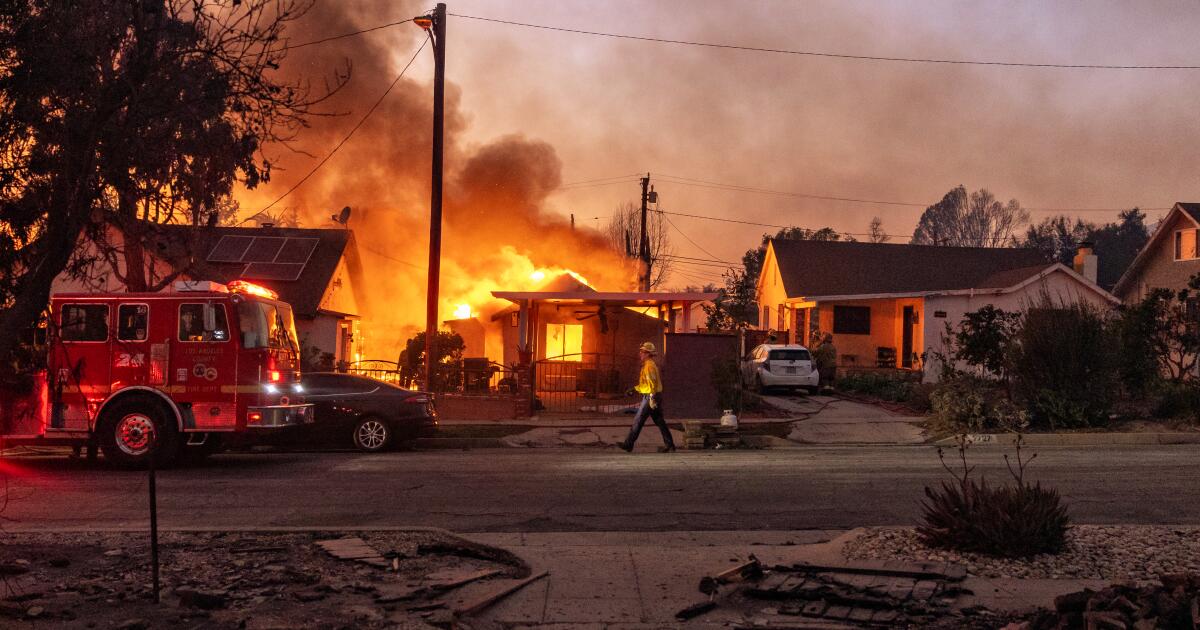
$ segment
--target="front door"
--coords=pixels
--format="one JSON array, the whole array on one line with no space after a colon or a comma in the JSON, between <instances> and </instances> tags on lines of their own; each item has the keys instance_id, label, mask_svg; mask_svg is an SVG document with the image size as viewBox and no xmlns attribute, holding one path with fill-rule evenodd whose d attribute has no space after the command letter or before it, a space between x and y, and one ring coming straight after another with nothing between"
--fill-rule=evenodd
<instances>
[{"instance_id":1,"label":"front door","mask_svg":"<svg viewBox=\"0 0 1200 630\"><path fill-rule=\"evenodd\" d=\"M913 340L914 336L913 327L914 315L915 311L913 306L903 306L902 345L901 363L903 368L912 368L913 364Z\"/></svg>"}]
</instances>

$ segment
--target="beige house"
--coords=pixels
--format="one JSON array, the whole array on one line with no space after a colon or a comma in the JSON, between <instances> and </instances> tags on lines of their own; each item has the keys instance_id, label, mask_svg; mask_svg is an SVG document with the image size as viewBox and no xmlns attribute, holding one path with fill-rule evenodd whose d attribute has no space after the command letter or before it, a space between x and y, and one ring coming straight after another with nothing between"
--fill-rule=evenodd
<instances>
[{"instance_id":1,"label":"beige house","mask_svg":"<svg viewBox=\"0 0 1200 630\"><path fill-rule=\"evenodd\" d=\"M1123 302L1130 303L1140 301L1151 289L1164 288L1175 290L1184 289L1192 276L1200 272L1200 203L1190 203L1178 202L1159 225L1149 240L1116 284L1113 291Z\"/></svg>"},{"instance_id":2,"label":"beige house","mask_svg":"<svg viewBox=\"0 0 1200 630\"><path fill-rule=\"evenodd\" d=\"M780 331L789 343L808 344L815 335L833 334L839 365L850 370L890 369L924 371L925 380L935 379L938 371L933 359L944 349L942 337L947 324L956 325L965 314L989 304L1008 311L1022 310L1046 296L1061 302L1085 301L1106 308L1117 304L1116 298L1095 284L1096 257L1082 249L1075 268L1047 261L1035 250L1004 248L971 248L869 243L773 240L769 243L757 289L761 329Z\"/></svg>"}]
</instances>

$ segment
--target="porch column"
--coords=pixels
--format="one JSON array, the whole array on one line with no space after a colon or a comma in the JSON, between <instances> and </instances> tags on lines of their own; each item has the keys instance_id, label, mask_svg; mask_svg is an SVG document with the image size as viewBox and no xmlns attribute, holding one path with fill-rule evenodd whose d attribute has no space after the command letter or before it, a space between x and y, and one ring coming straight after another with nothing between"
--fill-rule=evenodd
<instances>
[{"instance_id":1,"label":"porch column","mask_svg":"<svg viewBox=\"0 0 1200 630\"><path fill-rule=\"evenodd\" d=\"M683 302L683 311L682 318L683 332L692 332L691 311L692 302Z\"/></svg>"}]
</instances>

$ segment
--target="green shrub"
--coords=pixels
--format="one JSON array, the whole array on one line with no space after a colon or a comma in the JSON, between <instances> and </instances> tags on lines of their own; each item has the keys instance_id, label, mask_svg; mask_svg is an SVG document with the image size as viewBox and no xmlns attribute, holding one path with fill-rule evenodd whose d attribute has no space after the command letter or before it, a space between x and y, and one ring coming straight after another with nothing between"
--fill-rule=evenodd
<instances>
[{"instance_id":1,"label":"green shrub","mask_svg":"<svg viewBox=\"0 0 1200 630\"><path fill-rule=\"evenodd\" d=\"M964 433L1007 432L1026 428L1028 422L1028 416L1024 409L1013 403L1001 387L987 379L962 374L935 385L929 395L930 407L935 425L944 433Z\"/></svg>"},{"instance_id":2,"label":"green shrub","mask_svg":"<svg viewBox=\"0 0 1200 630\"><path fill-rule=\"evenodd\" d=\"M1106 422L1120 384L1119 373L1119 350L1112 326L1103 312L1087 303L1057 303L1044 294L1039 303L1030 307L1025 314L1014 344L1011 377L1015 392L1028 410L1034 426L1055 430L1062 427L1101 425Z\"/></svg>"},{"instance_id":3,"label":"green shrub","mask_svg":"<svg viewBox=\"0 0 1200 630\"><path fill-rule=\"evenodd\" d=\"M983 481L968 479L963 483L943 482L938 489L925 487L926 500L922 502L924 523L916 529L922 542L930 546L1005 557L1024 557L1044 553L1057 553L1064 548L1069 527L1069 516L1056 490L1022 482L1006 485L992 486Z\"/></svg>"},{"instance_id":4,"label":"green shrub","mask_svg":"<svg viewBox=\"0 0 1200 630\"><path fill-rule=\"evenodd\" d=\"M913 382L888 374L868 372L846 374L837 380L836 386L838 390L863 394L894 402L907 402L911 396Z\"/></svg>"},{"instance_id":5,"label":"green shrub","mask_svg":"<svg viewBox=\"0 0 1200 630\"><path fill-rule=\"evenodd\" d=\"M1154 404L1153 415L1158 418L1167 419L1183 419L1195 423L1200 423L1200 384L1194 383L1168 383L1161 384L1154 397Z\"/></svg>"}]
</instances>

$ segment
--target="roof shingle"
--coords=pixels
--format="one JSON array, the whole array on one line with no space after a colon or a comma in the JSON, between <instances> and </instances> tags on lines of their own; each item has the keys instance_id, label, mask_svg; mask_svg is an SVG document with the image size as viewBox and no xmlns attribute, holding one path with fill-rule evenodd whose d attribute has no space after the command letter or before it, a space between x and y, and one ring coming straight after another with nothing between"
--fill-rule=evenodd
<instances>
[{"instance_id":1,"label":"roof shingle","mask_svg":"<svg viewBox=\"0 0 1200 630\"><path fill-rule=\"evenodd\" d=\"M1011 287L1051 266L1036 249L978 248L828 241L773 240L773 244L785 289L789 297L894 294Z\"/></svg>"}]
</instances>

